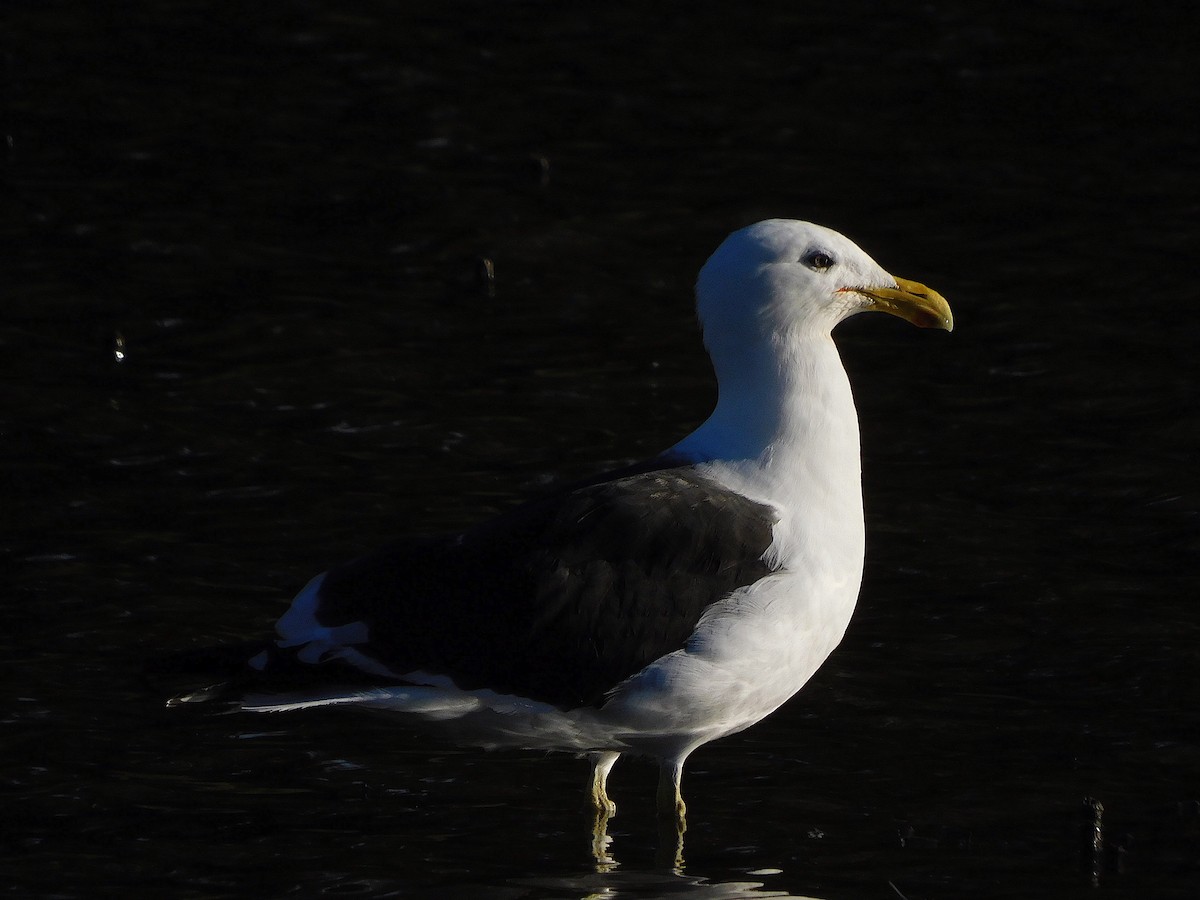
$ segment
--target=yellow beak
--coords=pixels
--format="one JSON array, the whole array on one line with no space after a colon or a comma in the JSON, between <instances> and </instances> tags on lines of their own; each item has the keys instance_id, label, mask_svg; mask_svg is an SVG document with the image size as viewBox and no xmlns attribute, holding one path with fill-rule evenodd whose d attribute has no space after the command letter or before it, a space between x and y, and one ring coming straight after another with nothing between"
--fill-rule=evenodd
<instances>
[{"instance_id":1,"label":"yellow beak","mask_svg":"<svg viewBox=\"0 0 1200 900\"><path fill-rule=\"evenodd\" d=\"M872 300L871 310L885 312L904 319L919 327L928 328L938 328L948 331L953 330L953 315L947 301L937 292L917 282L896 277L897 288L860 287L852 289Z\"/></svg>"}]
</instances>

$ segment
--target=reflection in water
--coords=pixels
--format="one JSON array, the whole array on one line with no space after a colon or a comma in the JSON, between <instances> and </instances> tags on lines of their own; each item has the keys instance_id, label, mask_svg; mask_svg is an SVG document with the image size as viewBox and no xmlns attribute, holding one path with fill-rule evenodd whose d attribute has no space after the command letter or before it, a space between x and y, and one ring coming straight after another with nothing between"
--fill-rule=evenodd
<instances>
[{"instance_id":1,"label":"reflection in water","mask_svg":"<svg viewBox=\"0 0 1200 900\"><path fill-rule=\"evenodd\" d=\"M697 900L763 900L767 898L781 898L785 900L820 900L814 897L798 895L765 887L763 883L750 881L711 882L703 877L677 874L620 870L586 875L545 878L513 879L512 884L553 892L544 896L578 897L582 900L595 900L626 897L646 899L682 897Z\"/></svg>"},{"instance_id":2,"label":"reflection in water","mask_svg":"<svg viewBox=\"0 0 1200 900\"><path fill-rule=\"evenodd\" d=\"M686 821L682 812L675 816L664 815L660 813L657 818L658 832L658 843L656 851L656 863L660 869L682 873L685 867L684 852L684 836L686 832Z\"/></svg>"},{"instance_id":3,"label":"reflection in water","mask_svg":"<svg viewBox=\"0 0 1200 900\"><path fill-rule=\"evenodd\" d=\"M613 842L611 837L608 833L608 825L611 815L607 810L597 807L593 809L594 818L592 830L591 850L597 873L611 872L618 864L611 851Z\"/></svg>"},{"instance_id":4,"label":"reflection in water","mask_svg":"<svg viewBox=\"0 0 1200 900\"><path fill-rule=\"evenodd\" d=\"M657 845L655 855L656 866L659 870L682 874L685 868L684 849L684 836L687 830L684 816L670 816L659 813L657 817ZM613 871L619 864L614 854L613 839L608 833L608 826L613 814L606 809L595 808L591 844L596 871L601 873Z\"/></svg>"}]
</instances>

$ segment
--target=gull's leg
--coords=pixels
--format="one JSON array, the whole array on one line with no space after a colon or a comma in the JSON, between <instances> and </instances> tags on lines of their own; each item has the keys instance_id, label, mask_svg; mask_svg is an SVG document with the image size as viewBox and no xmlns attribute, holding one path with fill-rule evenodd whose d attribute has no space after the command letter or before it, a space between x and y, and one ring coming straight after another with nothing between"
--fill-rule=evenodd
<instances>
[{"instance_id":1,"label":"gull's leg","mask_svg":"<svg viewBox=\"0 0 1200 900\"><path fill-rule=\"evenodd\" d=\"M597 751L587 754L592 767L591 772L589 798L591 810L594 814L591 849L597 872L604 873L612 870L618 864L610 852L611 839L606 831L609 818L615 814L616 806L607 795L606 784L609 773L619 757L619 752Z\"/></svg>"},{"instance_id":2,"label":"gull's leg","mask_svg":"<svg viewBox=\"0 0 1200 900\"><path fill-rule=\"evenodd\" d=\"M590 786L590 801L597 814L606 818L615 814L616 806L607 795L606 786L608 776L619 757L620 753L609 751L598 751L587 754L592 767Z\"/></svg>"},{"instance_id":3,"label":"gull's leg","mask_svg":"<svg viewBox=\"0 0 1200 900\"><path fill-rule=\"evenodd\" d=\"M684 756L660 760L660 769L656 800L657 811L660 818L673 818L682 824L685 818L686 808L680 791Z\"/></svg>"}]
</instances>

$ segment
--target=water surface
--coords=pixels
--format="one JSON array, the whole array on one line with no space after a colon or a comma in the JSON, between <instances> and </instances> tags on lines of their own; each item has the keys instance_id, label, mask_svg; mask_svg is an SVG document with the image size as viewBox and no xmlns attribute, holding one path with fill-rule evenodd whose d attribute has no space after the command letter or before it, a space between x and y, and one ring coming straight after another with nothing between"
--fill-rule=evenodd
<instances>
[{"instance_id":1,"label":"water surface","mask_svg":"<svg viewBox=\"0 0 1200 900\"><path fill-rule=\"evenodd\" d=\"M10 13L6 76L2 348L9 373L0 421L8 525L0 541L9 589L0 609L4 671L5 876L15 895L90 896L141 889L163 896L591 896L1045 897L1193 895L1200 871L1200 662L1194 573L1198 531L1195 397L1196 93L1177 21L1146 6L1046 4L1035 14L974 4L825 9L749 4L647 10L629 2L569 11L554 4L446 3L434 9L310 2L265 7L161 0L110 12L62 2ZM745 734L702 748L688 764L689 825L682 875L664 864L652 813L654 768L630 759L613 773L612 866L596 866L581 802L586 765L563 755L483 754L436 746L383 720L335 714L268 718L171 714L140 664L157 651L261 635L310 575L396 534L463 527L547 485L661 450L707 415L714 389L690 310L693 275L725 232L770 214L813 219L847 232L893 272L936 286L956 307L954 335L920 333L886 317L860 317L839 330L862 419L870 552L861 604L843 647L790 705ZM1081 861L1084 797L1103 803L1104 850Z\"/></svg>"}]
</instances>

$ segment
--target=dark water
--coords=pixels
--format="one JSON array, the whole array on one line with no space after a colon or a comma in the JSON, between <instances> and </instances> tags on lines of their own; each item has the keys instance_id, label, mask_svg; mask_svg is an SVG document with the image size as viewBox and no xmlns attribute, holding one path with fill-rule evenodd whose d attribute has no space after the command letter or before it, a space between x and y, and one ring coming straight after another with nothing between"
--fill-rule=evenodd
<instances>
[{"instance_id":1,"label":"dark water","mask_svg":"<svg viewBox=\"0 0 1200 900\"><path fill-rule=\"evenodd\" d=\"M1200 543L1197 473L1197 93L1183 5L1047 4L673 5L231 3L25 4L7 11L2 241L3 469L3 880L9 896L152 896L707 897L1192 897L1200 886L1200 633L1195 562ZM938 287L954 304L959 328L949 337L866 316L840 330L863 421L870 554L861 604L845 644L793 703L746 734L701 749L688 764L689 828L681 875L665 867L652 819L653 769L629 760L613 773L612 871L597 871L580 807L585 765L568 757L451 751L375 718L188 716L168 712L140 664L159 650L261 635L310 575L395 533L459 527L509 504L557 475L587 473L664 448L706 415L714 393L691 314L690 281L727 231L771 214L813 219L847 232L892 271ZM1104 851L1081 864L1084 797L1102 802ZM483 258L494 261L495 293L479 275Z\"/></svg>"}]
</instances>

